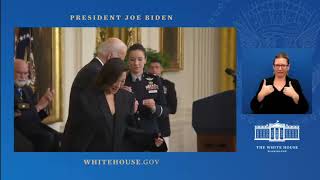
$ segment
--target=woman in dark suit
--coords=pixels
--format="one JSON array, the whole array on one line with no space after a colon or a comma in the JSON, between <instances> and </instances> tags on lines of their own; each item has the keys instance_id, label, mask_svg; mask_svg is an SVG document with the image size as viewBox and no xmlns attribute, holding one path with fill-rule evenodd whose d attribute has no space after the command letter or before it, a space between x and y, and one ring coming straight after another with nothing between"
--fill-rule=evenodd
<instances>
[{"instance_id":1,"label":"woman in dark suit","mask_svg":"<svg viewBox=\"0 0 320 180\"><path fill-rule=\"evenodd\" d=\"M118 151L130 151L130 142L131 140L128 134L128 125L130 122L135 111L134 98L130 93L119 88L124 84L126 77L127 67L121 59L113 58L108 61L102 68L97 77L95 87L89 87L80 97L77 101L78 107L77 112L71 112L73 113L70 120L70 124L65 130L62 145L62 151L91 151L95 152Z\"/></svg>"}]
</instances>

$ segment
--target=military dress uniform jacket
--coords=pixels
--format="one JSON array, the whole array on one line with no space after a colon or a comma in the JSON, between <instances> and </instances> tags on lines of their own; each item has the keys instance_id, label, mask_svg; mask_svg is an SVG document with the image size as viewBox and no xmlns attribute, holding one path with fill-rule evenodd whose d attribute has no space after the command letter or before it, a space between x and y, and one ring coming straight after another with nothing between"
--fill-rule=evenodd
<instances>
[{"instance_id":1,"label":"military dress uniform jacket","mask_svg":"<svg viewBox=\"0 0 320 180\"><path fill-rule=\"evenodd\" d=\"M176 94L175 85L174 83L166 79L162 78L160 78L162 81L165 96L167 104L167 109L168 107L169 114L175 114L177 109L177 98ZM158 120L158 124L161 132L162 137L166 137L170 136L171 132L170 126L169 115L164 117L163 118L163 119Z\"/></svg>"},{"instance_id":2,"label":"military dress uniform jacket","mask_svg":"<svg viewBox=\"0 0 320 180\"><path fill-rule=\"evenodd\" d=\"M168 114L167 104L163 90L163 86L161 81L159 77L147 73L143 73L140 80L133 80L133 79L130 73L128 74L125 85L131 87L134 95L137 101L139 102L138 111L136 115L139 125L145 132L151 134L155 134L160 133L159 127L157 122L160 117L166 117ZM143 99L154 99L156 104L156 109L153 113L152 110L143 106Z\"/></svg>"}]
</instances>

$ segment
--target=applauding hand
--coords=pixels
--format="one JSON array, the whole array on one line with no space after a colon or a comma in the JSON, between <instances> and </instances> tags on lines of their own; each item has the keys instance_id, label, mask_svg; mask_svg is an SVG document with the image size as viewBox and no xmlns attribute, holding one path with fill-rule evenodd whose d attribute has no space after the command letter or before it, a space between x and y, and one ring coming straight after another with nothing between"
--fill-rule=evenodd
<instances>
[{"instance_id":1,"label":"applauding hand","mask_svg":"<svg viewBox=\"0 0 320 180\"><path fill-rule=\"evenodd\" d=\"M53 99L55 93L54 90L49 89L51 88L48 88L45 94L41 97L36 106L36 108L38 112L43 109L47 107L48 105Z\"/></svg>"}]
</instances>

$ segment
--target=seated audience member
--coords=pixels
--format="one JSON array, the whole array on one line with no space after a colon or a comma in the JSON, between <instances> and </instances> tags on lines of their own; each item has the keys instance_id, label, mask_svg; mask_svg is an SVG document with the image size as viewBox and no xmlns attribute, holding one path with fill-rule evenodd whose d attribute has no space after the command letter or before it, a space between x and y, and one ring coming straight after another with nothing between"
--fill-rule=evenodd
<instances>
[{"instance_id":1,"label":"seated audience member","mask_svg":"<svg viewBox=\"0 0 320 180\"><path fill-rule=\"evenodd\" d=\"M49 127L41 122L44 118L48 116L46 109L48 105L52 100L54 93L52 90L48 89L46 93L37 102L36 96L32 89L29 85L29 70L28 65L25 60L17 59L14 62L14 78L15 82L14 87L14 114L15 144L15 151L30 151L31 149L35 151L59 151L59 133Z\"/></svg>"}]
</instances>

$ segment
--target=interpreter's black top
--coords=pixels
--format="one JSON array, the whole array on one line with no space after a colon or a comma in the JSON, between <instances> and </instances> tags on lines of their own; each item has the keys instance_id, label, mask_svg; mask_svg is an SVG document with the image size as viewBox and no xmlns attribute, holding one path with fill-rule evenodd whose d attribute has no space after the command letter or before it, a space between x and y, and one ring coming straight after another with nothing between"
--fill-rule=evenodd
<instances>
[{"instance_id":1,"label":"interpreter's black top","mask_svg":"<svg viewBox=\"0 0 320 180\"><path fill-rule=\"evenodd\" d=\"M257 97L263 85L263 79L261 82L258 90L256 94L253 98L251 102L251 108L253 111L253 113L262 114L302 114L307 112L309 107L308 103L305 98L303 94L302 89L298 81L287 76L286 78L286 82L285 87L289 87L289 83L291 80L291 83L294 89L298 94L299 95L299 99L298 104L295 104L295 103L291 97L286 96L283 92L284 88L283 88L279 91L273 86L274 87L274 91L270 94L265 97L260 103L257 98ZM275 76L266 79L266 85L273 85Z\"/></svg>"}]
</instances>

